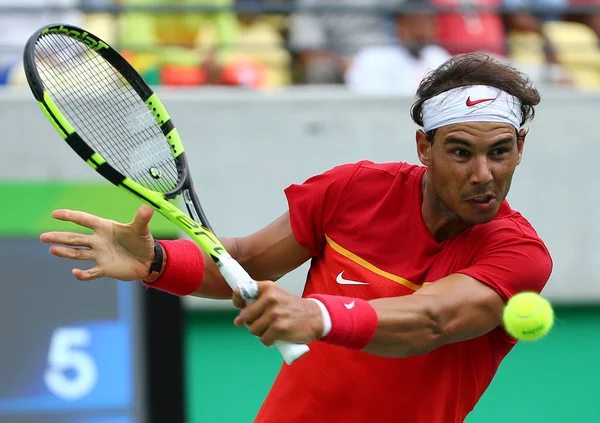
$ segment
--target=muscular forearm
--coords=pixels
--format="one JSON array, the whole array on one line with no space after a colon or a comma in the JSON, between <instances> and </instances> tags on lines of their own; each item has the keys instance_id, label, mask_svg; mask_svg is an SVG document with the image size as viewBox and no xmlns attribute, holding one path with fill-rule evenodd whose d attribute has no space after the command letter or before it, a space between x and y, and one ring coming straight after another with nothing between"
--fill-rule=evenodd
<instances>
[{"instance_id":1,"label":"muscular forearm","mask_svg":"<svg viewBox=\"0 0 600 423\"><path fill-rule=\"evenodd\" d=\"M311 252L296 244L287 233L283 233L279 236L274 235L269 238L269 242L262 243L253 241L247 238L226 238L221 240L225 248L233 258L237 260L253 279L259 281L265 280L276 281L283 276L309 259ZM205 267L202 283L193 295L207 298L230 299L232 291L220 273L216 265L209 256L203 253ZM287 251L285 259L281 259L281 251Z\"/></svg>"},{"instance_id":2,"label":"muscular forearm","mask_svg":"<svg viewBox=\"0 0 600 423\"><path fill-rule=\"evenodd\" d=\"M163 259L160 273L154 280L146 282L152 283L164 277L173 277L165 274L166 266L194 266L198 263L203 266L202 273L193 271L186 274L186 278L194 278L187 283L198 283L198 288L191 295L204 298L217 299L231 299L232 290L223 277L212 258L192 242L186 242L185 249L195 249L191 255L192 259L190 263L178 261L176 265L173 258L169 262L169 254L166 248L162 248ZM221 242L230 255L241 264L253 279L260 280L266 279L275 281L280 275L275 272L264 272L270 268L276 271L277 267L269 266L263 261L260 249L254 248L239 248L244 244L243 239L231 238L221 238ZM170 241L160 241L162 245ZM179 254L184 252L178 249ZM201 256L201 262L197 259Z\"/></svg>"},{"instance_id":3,"label":"muscular forearm","mask_svg":"<svg viewBox=\"0 0 600 423\"><path fill-rule=\"evenodd\" d=\"M222 238L221 242L230 255L246 270L253 279L275 281L287 273L301 265L311 257L311 252L297 242L293 234L288 213L285 213L266 227L250 236L238 238ZM163 271L156 281L160 285L166 285L182 283L192 289L182 290L183 294L215 299L231 299L232 291L222 276L218 268L211 258L192 242L185 240L159 242L165 245L165 256L162 267ZM169 251L176 256L169 258ZM169 290L168 285L165 290Z\"/></svg>"},{"instance_id":4,"label":"muscular forearm","mask_svg":"<svg viewBox=\"0 0 600 423\"><path fill-rule=\"evenodd\" d=\"M376 355L390 357L405 357L427 353L441 344L444 324L431 298L423 295L413 295L402 297L377 299L369 302L377 312L378 320L377 329L371 341L363 351Z\"/></svg>"},{"instance_id":5,"label":"muscular forearm","mask_svg":"<svg viewBox=\"0 0 600 423\"><path fill-rule=\"evenodd\" d=\"M254 280L261 281L276 281L311 258L311 252L297 242L292 231L288 213L285 213L265 228L248 237L223 239L222 243L232 257L238 261ZM222 277L217 267L210 258L204 255L205 269L202 283L193 295L211 298L231 298L231 290Z\"/></svg>"},{"instance_id":6,"label":"muscular forearm","mask_svg":"<svg viewBox=\"0 0 600 423\"><path fill-rule=\"evenodd\" d=\"M310 251L299 245L295 241L287 232L280 235L276 234L271 235L267 242L258 242L250 238L225 238L221 239L222 244L232 257L239 262L254 280L265 280L276 281L285 274L301 265L310 258ZM212 259L197 246L189 241L187 248L196 248L195 253L202 255L202 260L190 260L203 264L202 274L198 272L193 276L198 282L198 287L191 295L205 298L218 299L231 299L232 291ZM163 271L168 266L169 258L165 251L163 262ZM177 266L186 265L181 263Z\"/></svg>"},{"instance_id":7,"label":"muscular forearm","mask_svg":"<svg viewBox=\"0 0 600 423\"><path fill-rule=\"evenodd\" d=\"M500 325L504 301L494 290L469 276L458 274L454 274L428 285L411 295L399 297L376 299L369 302L377 314L378 322L374 336L363 351L382 356L401 357L426 353L445 344L471 339L487 333Z\"/></svg>"}]
</instances>

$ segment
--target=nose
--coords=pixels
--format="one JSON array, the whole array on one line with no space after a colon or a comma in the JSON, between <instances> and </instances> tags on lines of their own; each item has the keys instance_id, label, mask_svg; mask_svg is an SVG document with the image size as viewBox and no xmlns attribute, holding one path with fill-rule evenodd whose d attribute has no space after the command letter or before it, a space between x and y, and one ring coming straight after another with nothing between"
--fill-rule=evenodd
<instances>
[{"instance_id":1,"label":"nose","mask_svg":"<svg viewBox=\"0 0 600 423\"><path fill-rule=\"evenodd\" d=\"M486 156L485 156L475 158L472 162L472 166L469 181L473 185L484 185L492 181L493 177L491 172L490 165Z\"/></svg>"}]
</instances>

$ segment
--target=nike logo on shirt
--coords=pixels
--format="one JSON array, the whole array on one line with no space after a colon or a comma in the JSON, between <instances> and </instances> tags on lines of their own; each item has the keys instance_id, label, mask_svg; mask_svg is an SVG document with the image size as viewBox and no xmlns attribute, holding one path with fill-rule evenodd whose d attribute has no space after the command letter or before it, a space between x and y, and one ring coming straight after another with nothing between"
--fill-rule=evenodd
<instances>
[{"instance_id":1,"label":"nike logo on shirt","mask_svg":"<svg viewBox=\"0 0 600 423\"><path fill-rule=\"evenodd\" d=\"M336 282L341 285L368 285L368 283L367 282L363 282L351 280L343 278L343 274L344 272L343 271L338 274L336 278Z\"/></svg>"}]
</instances>

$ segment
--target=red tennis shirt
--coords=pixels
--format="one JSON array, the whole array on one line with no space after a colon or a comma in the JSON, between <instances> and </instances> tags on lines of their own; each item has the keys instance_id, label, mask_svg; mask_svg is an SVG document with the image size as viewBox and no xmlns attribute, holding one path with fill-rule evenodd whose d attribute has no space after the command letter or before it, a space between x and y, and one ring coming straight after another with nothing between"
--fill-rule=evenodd
<instances>
[{"instance_id":1,"label":"red tennis shirt","mask_svg":"<svg viewBox=\"0 0 600 423\"><path fill-rule=\"evenodd\" d=\"M540 292L551 274L552 261L544 244L526 219L504 202L497 215L491 222L474 226L443 242L437 242L427 230L421 214L422 195L421 180L426 168L402 163L377 164L364 161L354 164L345 164L286 189L293 231L298 242L311 250L313 256L304 294L321 293L370 299L410 295L422 286L454 273L470 275L494 289L505 301L517 292L528 290ZM283 365L256 419L260 423L322 423L326 422L363 423L461 423L488 387L501 361L516 343L500 326L486 335L466 341L445 345L423 355L404 358L384 358L319 342L311 342L311 352L290 366Z\"/></svg>"}]
</instances>

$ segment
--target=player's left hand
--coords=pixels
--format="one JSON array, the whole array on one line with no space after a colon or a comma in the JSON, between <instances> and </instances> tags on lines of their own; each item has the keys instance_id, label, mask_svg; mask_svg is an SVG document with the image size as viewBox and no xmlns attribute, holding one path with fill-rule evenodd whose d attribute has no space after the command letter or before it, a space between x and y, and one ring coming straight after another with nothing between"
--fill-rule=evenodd
<instances>
[{"instance_id":1,"label":"player's left hand","mask_svg":"<svg viewBox=\"0 0 600 423\"><path fill-rule=\"evenodd\" d=\"M323 321L321 311L318 305L313 301L299 297L283 289L273 282L269 281L257 281L258 292L256 301L251 304L246 304L240 292L239 288L234 291L232 299L235 307L242 309L234 321L235 326L246 325L252 334L258 337L265 346L271 346L276 341L285 341L305 344L321 338L323 330Z\"/></svg>"}]
</instances>

